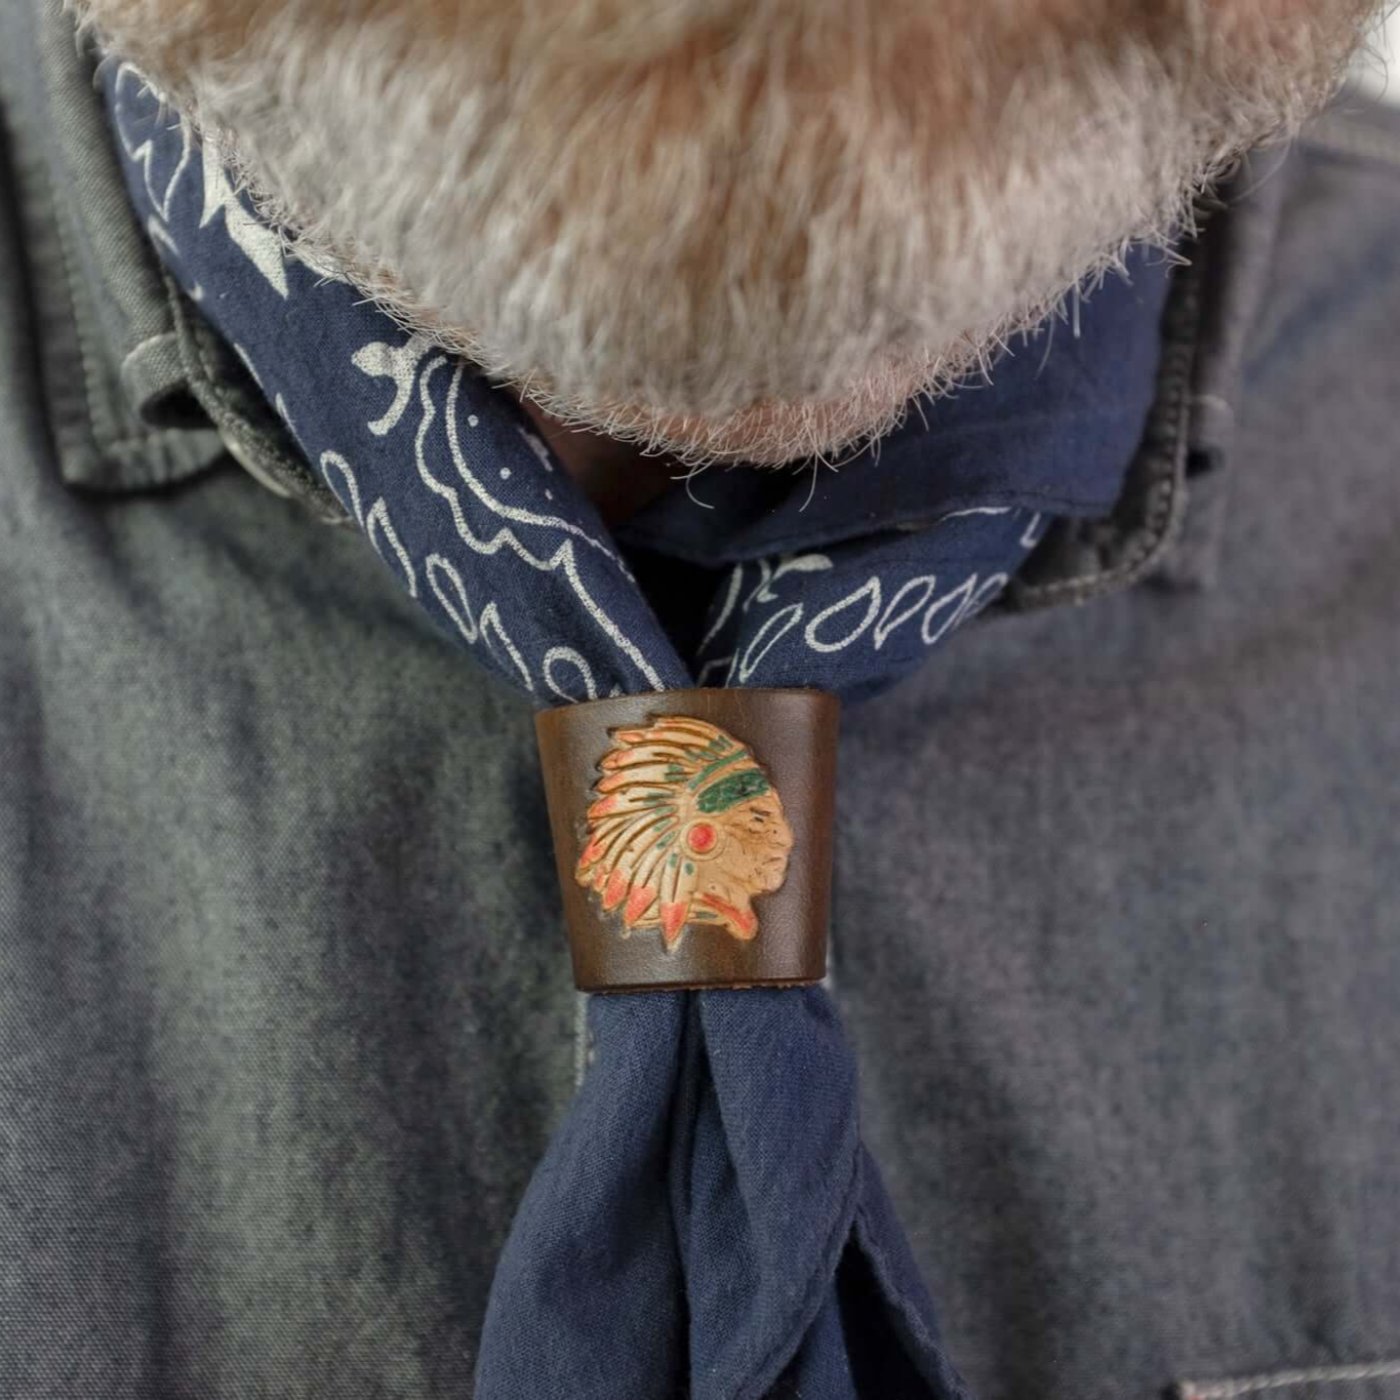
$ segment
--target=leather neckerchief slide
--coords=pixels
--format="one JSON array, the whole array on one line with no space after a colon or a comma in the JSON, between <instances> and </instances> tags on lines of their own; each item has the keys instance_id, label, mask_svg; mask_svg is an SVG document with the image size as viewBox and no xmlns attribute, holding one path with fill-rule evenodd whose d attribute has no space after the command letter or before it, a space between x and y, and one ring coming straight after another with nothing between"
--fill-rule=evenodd
<instances>
[{"instance_id":1,"label":"leather neckerchief slide","mask_svg":"<svg viewBox=\"0 0 1400 1400\"><path fill-rule=\"evenodd\" d=\"M825 975L839 701L815 690L701 689L620 698L542 711L536 723L576 985L586 992L794 986L820 982Z\"/></svg>"}]
</instances>

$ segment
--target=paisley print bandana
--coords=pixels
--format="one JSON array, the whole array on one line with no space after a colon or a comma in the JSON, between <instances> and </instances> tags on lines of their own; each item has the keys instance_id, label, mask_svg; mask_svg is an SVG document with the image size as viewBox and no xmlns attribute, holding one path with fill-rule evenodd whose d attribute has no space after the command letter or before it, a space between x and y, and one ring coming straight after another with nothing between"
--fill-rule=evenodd
<instances>
[{"instance_id":1,"label":"paisley print bandana","mask_svg":"<svg viewBox=\"0 0 1400 1400\"><path fill-rule=\"evenodd\" d=\"M1063 322L1007 359L995 385L954 396L834 474L715 472L670 493L612 535L510 399L422 334L409 334L351 286L299 260L182 121L127 67L109 63L103 75L132 200L168 273L239 356L290 433L404 589L479 662L543 705L697 685L813 686L857 699L895 682L997 597L1056 514L1102 514L1113 502L1151 401L1165 268L1142 257L1085 303L1078 326ZM590 1001L589 1068L530 1186L498 1265L476 1369L480 1400L548 1400L565 1397L955 1397L967 1393L943 1348L932 1307L858 1129L855 1070L827 992L811 988L602 996ZM792 835L758 765L718 729L701 737L726 764L721 778L697 777L693 809L660 812L701 852L737 817L762 824L762 861L733 892L676 887L641 904L639 871L620 863L601 883L601 896L672 942L701 910L739 939L750 933L747 893L781 877ZM714 570L693 655L681 655L636 583L630 548ZM670 722L617 737L623 747L665 744Z\"/></svg>"}]
</instances>

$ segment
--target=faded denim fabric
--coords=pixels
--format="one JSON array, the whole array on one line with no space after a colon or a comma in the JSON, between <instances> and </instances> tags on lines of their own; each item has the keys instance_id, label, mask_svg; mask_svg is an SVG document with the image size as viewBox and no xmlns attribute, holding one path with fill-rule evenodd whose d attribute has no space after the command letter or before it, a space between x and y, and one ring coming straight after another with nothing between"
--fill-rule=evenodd
<instances>
[{"instance_id":1,"label":"faded denim fabric","mask_svg":"<svg viewBox=\"0 0 1400 1400\"><path fill-rule=\"evenodd\" d=\"M490 1273L530 1171L573 1094L575 1023L527 705L467 666L354 534L315 523L342 511L318 485L144 254L110 151L67 140L98 103L56 4L0 14L0 1366L0 1392L22 1396L457 1396L468 1392ZM981 1400L1154 1400L1183 1377L1190 1395L1393 1400L1400 1354L1395 887L1400 489L1393 466L1400 146L1395 118L1341 107L1271 172L1248 168L1174 282L1153 419L1108 519L1055 525L1005 599L1017 607L1087 600L964 628L950 656L865 706L844 732L838 845L835 995L862 1066L862 1123L938 1303L948 1346ZM162 395L120 367L154 333L179 359ZM280 500L219 450L221 435L283 491Z\"/></svg>"}]
</instances>

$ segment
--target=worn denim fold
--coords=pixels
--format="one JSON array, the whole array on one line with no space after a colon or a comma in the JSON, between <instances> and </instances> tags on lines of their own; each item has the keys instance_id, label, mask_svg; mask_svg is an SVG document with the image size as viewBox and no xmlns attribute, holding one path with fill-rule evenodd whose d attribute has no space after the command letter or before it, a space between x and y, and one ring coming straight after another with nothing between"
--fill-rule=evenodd
<instances>
[{"instance_id":1,"label":"worn denim fold","mask_svg":"<svg viewBox=\"0 0 1400 1400\"><path fill-rule=\"evenodd\" d=\"M738 1400L785 1393L839 1397L926 1395L952 1399L967 1394L940 1342L937 1322L872 1161L860 1142L855 1065L830 996L817 988L596 996L590 1005L588 1069L520 1207L496 1274L479 1361L478 1392L483 1397L693 1396L695 1400Z\"/></svg>"}]
</instances>

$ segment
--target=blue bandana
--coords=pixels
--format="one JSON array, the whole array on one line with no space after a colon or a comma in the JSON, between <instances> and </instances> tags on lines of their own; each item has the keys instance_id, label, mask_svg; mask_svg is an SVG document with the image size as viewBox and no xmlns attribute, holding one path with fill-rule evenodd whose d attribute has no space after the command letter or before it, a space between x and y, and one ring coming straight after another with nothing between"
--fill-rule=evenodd
<instances>
[{"instance_id":1,"label":"blue bandana","mask_svg":"<svg viewBox=\"0 0 1400 1400\"><path fill-rule=\"evenodd\" d=\"M997 596L1056 515L1101 515L1113 504L1152 400L1165 267L1142 256L1083 305L1077 324L1056 323L1003 359L994 385L958 393L834 474L712 472L667 494L612 535L511 399L423 335L409 335L355 289L292 257L215 160L128 67L108 67L105 79L132 197L169 272L248 367L269 403L404 588L484 665L543 704L706 684L816 687L859 698L894 682ZM844 1397L962 1396L966 1393L940 1342L932 1309L857 1126L855 1069L826 991L810 988L593 997L588 1072L521 1205L495 1279L477 1366L480 1400ZM680 655L636 582L638 550L714 571L694 654Z\"/></svg>"}]
</instances>

